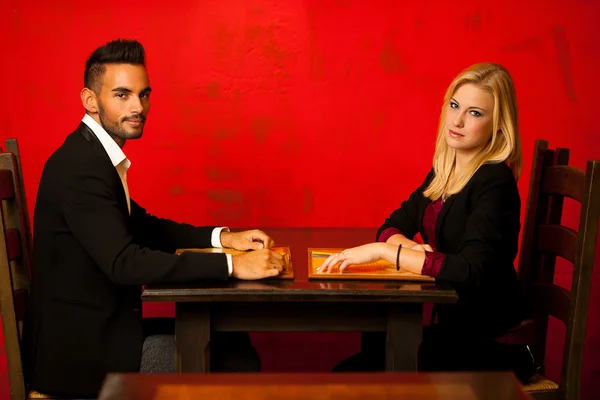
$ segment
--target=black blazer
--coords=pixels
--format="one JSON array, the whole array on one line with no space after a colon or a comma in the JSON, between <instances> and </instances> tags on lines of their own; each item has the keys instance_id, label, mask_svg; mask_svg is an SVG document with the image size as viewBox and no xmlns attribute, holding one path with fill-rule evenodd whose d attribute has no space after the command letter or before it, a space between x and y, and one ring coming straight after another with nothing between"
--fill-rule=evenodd
<instances>
[{"instance_id":1,"label":"black blazer","mask_svg":"<svg viewBox=\"0 0 600 400\"><path fill-rule=\"evenodd\" d=\"M201 279L225 280L229 277L225 254L184 253L180 256L172 254L177 247L211 247L211 234L214 227L195 227L152 216L132 200L130 217L122 183L105 150L88 126L82 122L45 164L38 191L34 217L34 257L32 268L31 302L24 326L24 362L26 378L33 388L43 392L96 397L107 372L138 372L143 338L141 302L141 284L186 282Z\"/></svg>"},{"instance_id":2,"label":"black blazer","mask_svg":"<svg viewBox=\"0 0 600 400\"><path fill-rule=\"evenodd\" d=\"M517 253L520 227L520 198L516 182L510 168L504 163L482 165L460 192L449 197L445 202L436 222L436 237L437 251L446 255L436 281L454 285L460 298L456 306L436 305L439 323L453 324L458 328L476 334L494 335L521 321L526 313L520 295L517 275L513 264ZM422 223L425 210L431 200L422 195L434 176L433 168L421 186L388 217L377 233L377 239L386 228L394 227L401 231L407 238L412 239L418 232L427 244L429 242Z\"/></svg>"}]
</instances>

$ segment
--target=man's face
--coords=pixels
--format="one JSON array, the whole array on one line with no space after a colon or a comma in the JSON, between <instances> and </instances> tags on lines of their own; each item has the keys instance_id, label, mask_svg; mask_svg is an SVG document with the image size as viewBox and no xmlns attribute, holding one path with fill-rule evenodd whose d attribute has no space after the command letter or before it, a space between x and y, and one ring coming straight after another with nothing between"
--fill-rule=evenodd
<instances>
[{"instance_id":1,"label":"man's face","mask_svg":"<svg viewBox=\"0 0 600 400\"><path fill-rule=\"evenodd\" d=\"M130 139L137 139L141 137L150 105L150 91L148 75L144 66L128 64L107 64L105 68L105 72L102 78L100 92L97 96L98 104L98 115L102 126L118 143Z\"/></svg>"}]
</instances>

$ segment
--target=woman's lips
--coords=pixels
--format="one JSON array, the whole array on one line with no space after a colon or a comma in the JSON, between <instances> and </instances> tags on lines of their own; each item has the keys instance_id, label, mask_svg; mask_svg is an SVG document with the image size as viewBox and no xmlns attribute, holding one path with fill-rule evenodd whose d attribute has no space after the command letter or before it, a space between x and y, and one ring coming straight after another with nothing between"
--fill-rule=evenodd
<instances>
[{"instance_id":1,"label":"woman's lips","mask_svg":"<svg viewBox=\"0 0 600 400\"><path fill-rule=\"evenodd\" d=\"M465 136L463 135L451 130L449 130L449 135L454 138L460 138Z\"/></svg>"}]
</instances>

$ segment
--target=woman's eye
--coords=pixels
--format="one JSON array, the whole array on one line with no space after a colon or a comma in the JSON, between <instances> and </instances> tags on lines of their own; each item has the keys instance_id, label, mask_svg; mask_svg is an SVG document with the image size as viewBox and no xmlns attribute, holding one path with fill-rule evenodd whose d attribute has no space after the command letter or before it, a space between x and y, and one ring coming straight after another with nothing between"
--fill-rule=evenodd
<instances>
[{"instance_id":1,"label":"woman's eye","mask_svg":"<svg viewBox=\"0 0 600 400\"><path fill-rule=\"evenodd\" d=\"M458 108L458 104L454 102L450 102L450 107L456 109Z\"/></svg>"}]
</instances>

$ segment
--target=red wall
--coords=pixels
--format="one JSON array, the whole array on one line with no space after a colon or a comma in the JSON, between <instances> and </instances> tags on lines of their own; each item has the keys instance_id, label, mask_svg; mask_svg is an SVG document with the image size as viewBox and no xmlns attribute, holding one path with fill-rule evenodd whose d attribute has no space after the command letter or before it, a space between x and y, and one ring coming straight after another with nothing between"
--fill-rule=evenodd
<instances>
[{"instance_id":1,"label":"red wall","mask_svg":"<svg viewBox=\"0 0 600 400\"><path fill-rule=\"evenodd\" d=\"M84 112L79 99L85 59L94 48L116 37L137 38L145 45L153 91L152 108L143 140L129 143L124 150L133 162L128 184L133 197L154 213L198 224L224 224L230 226L348 226L375 227L422 181L431 163L440 104L447 85L465 66L482 61L502 62L512 73L516 84L526 166L519 186L525 204L534 139L547 137L552 145L572 148L572 164L584 168L586 159L600 159L597 117L597 95L600 91L600 1L510 1L487 6L480 1L403 2L396 0L181 1L169 3L150 1L59 2L3 0L0 4L0 35L4 38L0 74L1 138L18 137L22 149L25 179L31 214L44 161L77 125ZM600 276L594 278L583 384L587 394L600 389L600 322L595 316L600 306ZM557 378L560 351L551 352L550 371ZM577 222L572 211L567 219L571 225Z\"/></svg>"}]
</instances>

